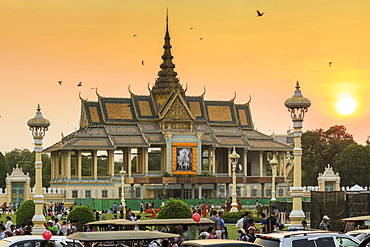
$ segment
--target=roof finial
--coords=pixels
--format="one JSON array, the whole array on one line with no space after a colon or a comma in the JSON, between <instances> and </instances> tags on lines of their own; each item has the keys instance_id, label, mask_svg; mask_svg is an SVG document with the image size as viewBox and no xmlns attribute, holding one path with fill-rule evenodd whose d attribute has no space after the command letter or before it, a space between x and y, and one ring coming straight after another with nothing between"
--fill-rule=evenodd
<instances>
[{"instance_id":1,"label":"roof finial","mask_svg":"<svg viewBox=\"0 0 370 247\"><path fill-rule=\"evenodd\" d=\"M299 90L300 88L298 80L297 79L296 86L296 90Z\"/></svg>"}]
</instances>

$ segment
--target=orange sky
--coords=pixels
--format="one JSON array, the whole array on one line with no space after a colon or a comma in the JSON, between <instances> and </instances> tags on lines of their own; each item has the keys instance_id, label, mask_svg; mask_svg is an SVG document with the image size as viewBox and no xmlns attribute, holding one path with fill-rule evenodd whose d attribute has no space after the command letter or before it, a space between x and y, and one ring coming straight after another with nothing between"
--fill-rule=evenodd
<instances>
[{"instance_id":1,"label":"orange sky","mask_svg":"<svg viewBox=\"0 0 370 247\"><path fill-rule=\"evenodd\" d=\"M165 11L169 8L170 31L174 61L181 83L188 85L187 95L200 95L206 86L206 99L231 100L237 91L236 103L246 102L252 94L251 108L256 128L266 134L283 133L293 124L283 102L293 95L295 83L299 79L303 95L311 100L312 104L303 124L304 130L320 128L326 129L335 124L343 124L359 143L363 144L370 129L367 123L370 114L366 100L369 94L370 64L369 1L359 0L313 0L307 1L285 0L133 0L53 0L1 0L0 5L0 63L1 101L0 116L1 135L0 152L6 152L16 148L33 148L33 140L27 125L28 119L34 117L37 104L41 104L43 115L52 122L44 140L44 148L60 140L62 132L66 135L78 128L80 111L79 90L84 98L95 100L96 96L92 87L98 87L100 95L107 97L128 97L128 84L135 94L148 94L147 83L154 83L161 61L162 49L165 26ZM351 95L357 101L358 107L353 115L343 116L336 113L335 102L342 94ZM256 18L256 9L266 13L263 17ZM64 80L63 86L58 85L57 80ZM76 87L81 80L84 86ZM327 64L332 60L332 68ZM143 59L146 65L141 65Z\"/></svg>"}]
</instances>

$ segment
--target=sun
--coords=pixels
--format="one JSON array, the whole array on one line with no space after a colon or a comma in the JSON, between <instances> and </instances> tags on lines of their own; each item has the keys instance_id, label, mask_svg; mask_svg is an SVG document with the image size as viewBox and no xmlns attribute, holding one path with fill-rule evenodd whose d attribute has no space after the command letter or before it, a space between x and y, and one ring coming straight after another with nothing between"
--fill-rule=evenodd
<instances>
[{"instance_id":1,"label":"sun","mask_svg":"<svg viewBox=\"0 0 370 247\"><path fill-rule=\"evenodd\" d=\"M340 97L338 101L336 102L336 106L338 113L342 114L343 115L348 115L352 114L356 110L357 104L357 103L353 98L349 97Z\"/></svg>"}]
</instances>

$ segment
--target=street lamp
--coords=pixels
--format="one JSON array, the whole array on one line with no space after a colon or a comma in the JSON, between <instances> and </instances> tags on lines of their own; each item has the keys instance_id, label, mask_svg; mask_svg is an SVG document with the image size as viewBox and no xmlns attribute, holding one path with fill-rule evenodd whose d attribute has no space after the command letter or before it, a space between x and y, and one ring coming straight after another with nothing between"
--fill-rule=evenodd
<instances>
[{"instance_id":1,"label":"street lamp","mask_svg":"<svg viewBox=\"0 0 370 247\"><path fill-rule=\"evenodd\" d=\"M35 214L32 219L34 225L33 230L33 234L37 235L41 235L45 228L43 224L45 223L45 218L43 212L44 197L42 193L42 156L41 158L42 150L42 141L46 131L50 125L50 121L44 118L43 117L41 111L39 103L37 109L36 116L27 122L29 128L32 132L35 148L34 146L35 156L35 184L36 192L34 196L35 210Z\"/></svg>"},{"instance_id":2,"label":"street lamp","mask_svg":"<svg viewBox=\"0 0 370 247\"><path fill-rule=\"evenodd\" d=\"M231 205L232 207L230 211L233 212L237 212L239 211L237 207L238 206L236 196L237 196L236 191L236 166L240 157L240 155L236 153L235 147L234 145L233 151L229 156L229 158L231 162L233 174L233 179L232 177L233 182L232 195L232 203Z\"/></svg>"},{"instance_id":3,"label":"street lamp","mask_svg":"<svg viewBox=\"0 0 370 247\"><path fill-rule=\"evenodd\" d=\"M276 200L276 188L275 183L276 169L278 162L275 158L273 154L273 157L271 161L268 163L271 165L272 171L272 196L271 201L275 202Z\"/></svg>"},{"instance_id":4,"label":"street lamp","mask_svg":"<svg viewBox=\"0 0 370 247\"><path fill-rule=\"evenodd\" d=\"M301 221L305 219L305 215L302 209L302 203L303 189L301 183L301 170L302 148L301 149L302 124L304 116L311 104L310 100L303 97L300 88L298 80L296 84L296 89L293 96L285 101L285 105L290 113L292 118L294 131L293 132L294 139L293 160L294 177L293 180L293 187L291 187L291 195L293 198L293 209L290 214L290 217L292 225L291 227L301 227Z\"/></svg>"},{"instance_id":5,"label":"street lamp","mask_svg":"<svg viewBox=\"0 0 370 247\"><path fill-rule=\"evenodd\" d=\"M123 166L121 170L119 173L121 177L122 186L121 193L121 201L122 209L125 210L126 206L125 202L124 187L124 181L126 172L123 168Z\"/></svg>"}]
</instances>

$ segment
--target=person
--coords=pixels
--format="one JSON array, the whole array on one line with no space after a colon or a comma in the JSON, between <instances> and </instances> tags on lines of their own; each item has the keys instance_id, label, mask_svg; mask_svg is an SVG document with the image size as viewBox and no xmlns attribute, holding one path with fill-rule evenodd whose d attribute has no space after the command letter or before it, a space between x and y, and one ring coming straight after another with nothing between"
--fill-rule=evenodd
<instances>
[{"instance_id":1,"label":"person","mask_svg":"<svg viewBox=\"0 0 370 247\"><path fill-rule=\"evenodd\" d=\"M0 239L1 241L4 237L5 239L5 232L4 234L5 230L5 226L3 225L1 225L0 228Z\"/></svg>"},{"instance_id":2,"label":"person","mask_svg":"<svg viewBox=\"0 0 370 247\"><path fill-rule=\"evenodd\" d=\"M222 228L222 239L229 239L230 238L227 230L227 229L226 225L223 230Z\"/></svg>"},{"instance_id":3,"label":"person","mask_svg":"<svg viewBox=\"0 0 370 247\"><path fill-rule=\"evenodd\" d=\"M6 224L5 225L6 231L11 231L11 227L13 224L11 220L11 217L7 216L6 219Z\"/></svg>"},{"instance_id":4,"label":"person","mask_svg":"<svg viewBox=\"0 0 370 247\"><path fill-rule=\"evenodd\" d=\"M207 217L207 203L206 205L204 201L203 200L202 208L201 213L202 211L202 215L204 218Z\"/></svg>"},{"instance_id":5,"label":"person","mask_svg":"<svg viewBox=\"0 0 370 247\"><path fill-rule=\"evenodd\" d=\"M113 213L117 213L117 204L115 203L112 205Z\"/></svg>"},{"instance_id":6,"label":"person","mask_svg":"<svg viewBox=\"0 0 370 247\"><path fill-rule=\"evenodd\" d=\"M236 232L238 232L238 239L236 240L240 241L243 241L248 242L249 239L248 238L245 233L245 230L244 229L240 229Z\"/></svg>"},{"instance_id":7,"label":"person","mask_svg":"<svg viewBox=\"0 0 370 247\"><path fill-rule=\"evenodd\" d=\"M266 225L266 217L265 213L261 213L260 215L261 221L261 232L263 233L267 232L265 231Z\"/></svg>"},{"instance_id":8,"label":"person","mask_svg":"<svg viewBox=\"0 0 370 247\"><path fill-rule=\"evenodd\" d=\"M55 225L57 229L56 234L57 235L62 235L61 232L62 227L58 219L55 219Z\"/></svg>"},{"instance_id":9,"label":"person","mask_svg":"<svg viewBox=\"0 0 370 247\"><path fill-rule=\"evenodd\" d=\"M245 214L245 216L243 222L243 229L246 229L249 223L249 218L251 215L251 214L248 210Z\"/></svg>"},{"instance_id":10,"label":"person","mask_svg":"<svg viewBox=\"0 0 370 247\"><path fill-rule=\"evenodd\" d=\"M301 223L304 230L308 230L308 225L306 220L303 220Z\"/></svg>"},{"instance_id":11,"label":"person","mask_svg":"<svg viewBox=\"0 0 370 247\"><path fill-rule=\"evenodd\" d=\"M208 235L209 233L208 239L215 239L215 232L213 227L209 227L207 230Z\"/></svg>"},{"instance_id":12,"label":"person","mask_svg":"<svg viewBox=\"0 0 370 247\"><path fill-rule=\"evenodd\" d=\"M49 220L47 223L46 230L47 230L51 231L52 235L56 235L57 234L57 230L58 230L56 226L55 227L52 220Z\"/></svg>"},{"instance_id":13,"label":"person","mask_svg":"<svg viewBox=\"0 0 370 247\"><path fill-rule=\"evenodd\" d=\"M185 241L190 240L190 234L188 230L188 226L187 225L183 225L183 232L182 236L184 240Z\"/></svg>"},{"instance_id":14,"label":"person","mask_svg":"<svg viewBox=\"0 0 370 247\"><path fill-rule=\"evenodd\" d=\"M238 201L237 199L237 209L240 211L242 211L242 204L239 199Z\"/></svg>"},{"instance_id":15,"label":"person","mask_svg":"<svg viewBox=\"0 0 370 247\"><path fill-rule=\"evenodd\" d=\"M329 231L331 227L330 220L330 218L326 215L324 215L320 224L319 223L319 228L320 230L324 230Z\"/></svg>"},{"instance_id":16,"label":"person","mask_svg":"<svg viewBox=\"0 0 370 247\"><path fill-rule=\"evenodd\" d=\"M48 241L45 245L45 247L55 247L55 243L52 241Z\"/></svg>"},{"instance_id":17,"label":"person","mask_svg":"<svg viewBox=\"0 0 370 247\"><path fill-rule=\"evenodd\" d=\"M242 214L240 219L237 221L236 226L237 229L243 228L243 223L245 215L246 214Z\"/></svg>"},{"instance_id":18,"label":"person","mask_svg":"<svg viewBox=\"0 0 370 247\"><path fill-rule=\"evenodd\" d=\"M60 232L62 236L67 236L67 233L68 227L65 220L64 222L63 220L63 224L61 228L61 232Z\"/></svg>"},{"instance_id":19,"label":"person","mask_svg":"<svg viewBox=\"0 0 370 247\"><path fill-rule=\"evenodd\" d=\"M256 238L256 237L255 233L256 229L254 226L250 226L248 229L248 235L247 233L248 241L249 242L254 242Z\"/></svg>"},{"instance_id":20,"label":"person","mask_svg":"<svg viewBox=\"0 0 370 247\"><path fill-rule=\"evenodd\" d=\"M214 230L215 229L220 229L220 222L217 216L217 211L215 210L212 211L212 215L209 219L215 222L215 223L212 224Z\"/></svg>"},{"instance_id":21,"label":"person","mask_svg":"<svg viewBox=\"0 0 370 247\"><path fill-rule=\"evenodd\" d=\"M223 211L219 211L219 214L218 219L220 223L220 225L218 229L214 229L217 230L221 230L225 225L225 223L223 219L224 215L224 212Z\"/></svg>"},{"instance_id":22,"label":"person","mask_svg":"<svg viewBox=\"0 0 370 247\"><path fill-rule=\"evenodd\" d=\"M273 231L277 226L275 215L275 211L273 210L271 210L270 215L269 219L268 217L266 221L265 232L267 232L268 233Z\"/></svg>"}]
</instances>

